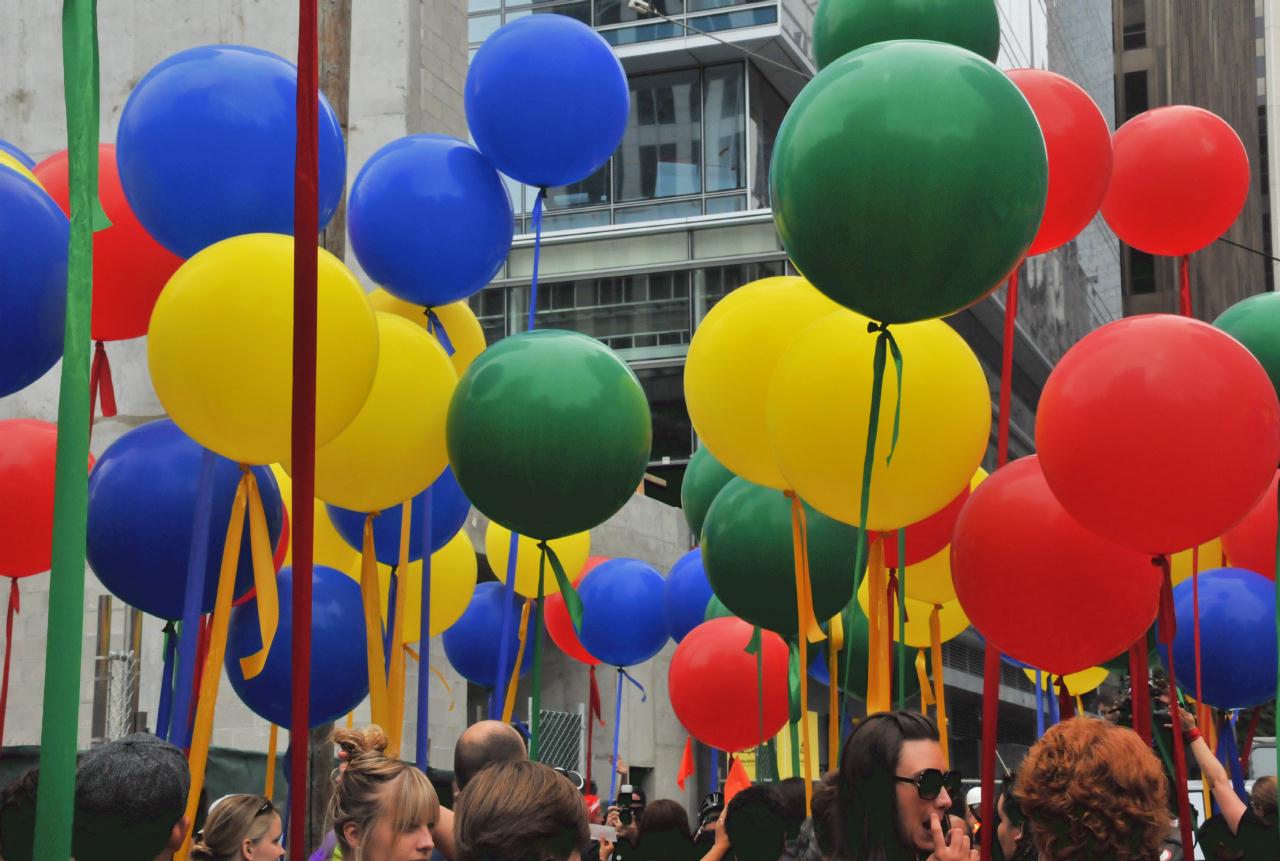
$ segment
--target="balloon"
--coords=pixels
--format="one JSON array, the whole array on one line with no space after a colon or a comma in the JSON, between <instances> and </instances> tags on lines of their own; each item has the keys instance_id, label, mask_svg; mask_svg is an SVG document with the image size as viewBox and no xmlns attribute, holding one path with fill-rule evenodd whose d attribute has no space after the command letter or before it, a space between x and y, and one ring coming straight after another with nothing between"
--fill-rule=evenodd
<instances>
[{"instance_id":1,"label":"balloon","mask_svg":"<svg viewBox=\"0 0 1280 861\"><path fill-rule=\"evenodd\" d=\"M589 26L565 16L543 14L513 20L488 37L471 59L465 86L465 106L468 127L478 147L499 171L525 184L544 188L571 184L587 177L606 164L622 139L628 121L629 93L625 74L608 43Z\"/></svg>"},{"instance_id":2,"label":"balloon","mask_svg":"<svg viewBox=\"0 0 1280 861\"><path fill-rule=\"evenodd\" d=\"M313 568L312 602L311 675L318 682L309 686L309 727L316 727L349 713L367 697L369 690L365 628L359 585L336 569L318 565ZM277 725L288 727L291 721L292 675L292 567L282 569L277 577L280 605L279 628L261 674L246 680L240 666L240 659L256 653L262 647L255 600L233 610L229 627L224 666L233 691L255 714Z\"/></svg>"},{"instance_id":3,"label":"balloon","mask_svg":"<svg viewBox=\"0 0 1280 861\"><path fill-rule=\"evenodd\" d=\"M700 542L705 516L716 495L735 476L719 462L704 444L694 451L686 468L681 485L681 507L695 543Z\"/></svg>"},{"instance_id":4,"label":"balloon","mask_svg":"<svg viewBox=\"0 0 1280 861\"><path fill-rule=\"evenodd\" d=\"M1186 105L1173 105L1146 111L1124 123L1114 134L1114 165L1110 184L1101 210L1106 222L1123 242L1151 254L1177 256L1190 254L1212 243L1235 222L1244 205L1251 184L1247 152L1233 127L1210 111Z\"/></svg>"},{"instance_id":5,"label":"balloon","mask_svg":"<svg viewBox=\"0 0 1280 861\"><path fill-rule=\"evenodd\" d=\"M1249 511L1270 482L1280 458L1280 408L1275 391L1261 366L1239 342L1203 322L1162 313L1121 319L1092 332L1075 344L1056 365L1045 384L1037 412L1036 441L1046 480L1067 511L1087 527L1113 541L1148 554L1173 553L1220 536Z\"/></svg>"},{"instance_id":6,"label":"balloon","mask_svg":"<svg viewBox=\"0 0 1280 861\"><path fill-rule=\"evenodd\" d=\"M601 663L582 646L566 607L563 594L557 593L547 596L544 611L544 620L547 631L554 643L570 658L590 666L595 666ZM577 578L572 578L575 587L588 572L607 560L608 557L590 556Z\"/></svg>"},{"instance_id":7,"label":"balloon","mask_svg":"<svg viewBox=\"0 0 1280 861\"><path fill-rule=\"evenodd\" d=\"M1027 256L1046 253L1071 240L1086 227L1098 211L1107 192L1113 157L1110 125L1094 101L1084 89L1064 76L1042 69L1015 69L1006 74L1027 99L1035 115L1044 138L1048 161L1048 187L1044 215Z\"/></svg>"},{"instance_id":8,"label":"balloon","mask_svg":"<svg viewBox=\"0 0 1280 861\"><path fill-rule=\"evenodd\" d=\"M873 531L889 530L915 523L945 507L968 485L987 450L991 420L990 394L983 370L972 350L952 328L939 320L894 328L894 335L904 355L901 431L891 463L895 409L899 394L892 362L884 375L879 427L867 525ZM824 514L857 525L861 515L860 492L864 464L876 334L867 332L867 319L844 310L827 316L807 330L782 359L768 394L768 429L776 461L796 492Z\"/></svg>"},{"instance_id":9,"label":"balloon","mask_svg":"<svg viewBox=\"0 0 1280 861\"><path fill-rule=\"evenodd\" d=\"M411 509L409 559L413 562L422 558L423 524L427 494L431 497L431 552L441 550L463 526L470 511L470 503L463 494L450 467L446 467L444 471L429 488L413 498ZM375 554L378 562L389 565L398 564L402 518L402 506L392 506L377 516L373 523ZM362 550L364 513L352 511L329 504L327 510L336 530L346 544L357 551Z\"/></svg>"},{"instance_id":10,"label":"balloon","mask_svg":"<svg viewBox=\"0 0 1280 861\"><path fill-rule=\"evenodd\" d=\"M737 618L723 603L720 599L713 594L708 603L704 617L704 621L709 621L713 619L729 617Z\"/></svg>"},{"instance_id":11,"label":"balloon","mask_svg":"<svg viewBox=\"0 0 1280 861\"><path fill-rule=\"evenodd\" d=\"M475 550L467 533L460 531L431 557L431 574L430 637L438 636L460 619L466 610L477 585L478 565ZM409 564L405 578L398 583L397 602L406 601L403 623L404 643L418 642L421 637L421 599L422 565L420 560ZM392 573L390 568L380 566L379 575L382 617L389 626L393 620L389 608L389 596Z\"/></svg>"},{"instance_id":12,"label":"balloon","mask_svg":"<svg viewBox=\"0 0 1280 861\"><path fill-rule=\"evenodd\" d=\"M757 656L745 650L753 635L752 626L740 620L729 618L705 622L692 630L677 647L668 670L668 690L672 709L683 727L702 743L717 749L733 752L750 748L774 737L786 723L788 715L787 682L789 661L787 646L776 633L764 631L761 640L762 684L758 684Z\"/></svg>"},{"instance_id":13,"label":"balloon","mask_svg":"<svg viewBox=\"0 0 1280 861\"><path fill-rule=\"evenodd\" d=\"M957 598L951 570L951 547L944 547L941 551L924 561L907 567L905 571L905 589L908 597L930 604L945 604ZM891 543L891 536L884 536L885 543Z\"/></svg>"},{"instance_id":14,"label":"balloon","mask_svg":"<svg viewBox=\"0 0 1280 861\"><path fill-rule=\"evenodd\" d=\"M39 378L57 362L62 353L66 296L68 220L48 195L14 172L0 170L0 398L19 391Z\"/></svg>"},{"instance_id":15,"label":"balloon","mask_svg":"<svg viewBox=\"0 0 1280 861\"><path fill-rule=\"evenodd\" d=\"M485 334L477 318L465 301L459 301L431 308L433 313L437 316L453 350L450 359L460 377L486 346ZM396 314L427 328L426 308L408 303L380 288L368 295L374 310ZM443 341L438 333L434 333L438 340Z\"/></svg>"},{"instance_id":16,"label":"balloon","mask_svg":"<svg viewBox=\"0 0 1280 861\"><path fill-rule=\"evenodd\" d=\"M29 576L49 570L51 565L57 427L51 423L30 419L0 419L0 575L13 578Z\"/></svg>"},{"instance_id":17,"label":"balloon","mask_svg":"<svg viewBox=\"0 0 1280 861\"><path fill-rule=\"evenodd\" d=\"M167 285L156 304L148 333L148 362L157 395L166 411L184 430L204 446L239 462L263 464L287 460L291 451L293 260L293 239L275 234L255 234L226 240L208 248L184 263ZM349 270L331 254L320 248L318 262L318 311L316 443L320 447L334 438L357 416L373 384L378 360L378 327L363 290Z\"/></svg>"},{"instance_id":18,"label":"balloon","mask_svg":"<svg viewBox=\"0 0 1280 861\"><path fill-rule=\"evenodd\" d=\"M813 47L819 70L849 53L874 43L906 39L920 39L953 44L978 54L995 63L999 53L1000 31L996 4L990 0L861 0L824 0L818 4L813 26Z\"/></svg>"},{"instance_id":19,"label":"balloon","mask_svg":"<svg viewBox=\"0 0 1280 861\"><path fill-rule=\"evenodd\" d=\"M577 590L584 606L580 640L585 649L605 664L621 667L637 665L655 656L668 641L663 604L664 584L662 576L649 564L634 559L610 559L597 566L582 578Z\"/></svg>"},{"instance_id":20,"label":"balloon","mask_svg":"<svg viewBox=\"0 0 1280 861\"><path fill-rule=\"evenodd\" d=\"M125 197L117 167L116 146L101 143L98 156L98 198L111 226L93 233L93 271L92 336L95 340L123 340L146 335L152 309L163 287L183 261L161 246L139 223ZM63 150L40 163L35 170L40 182L65 214L71 215L67 152Z\"/></svg>"},{"instance_id":21,"label":"balloon","mask_svg":"<svg viewBox=\"0 0 1280 861\"><path fill-rule=\"evenodd\" d=\"M234 45L206 45L178 52L153 67L132 90L121 114L117 138L119 175L125 195L138 220L159 243L182 258L188 256L229 237L265 232L292 235L294 224L294 180L296 125L297 68L284 58L257 48ZM339 121L322 93L319 98L319 227L323 229L338 208L346 178L345 150Z\"/></svg>"},{"instance_id":22,"label":"balloon","mask_svg":"<svg viewBox=\"0 0 1280 861\"><path fill-rule=\"evenodd\" d=\"M543 596L559 593L560 588L548 560L543 569L542 554L536 540L519 535L516 558L515 592L525 597L537 598L540 570L543 570ZM581 532L547 542L550 548L559 558L567 577L572 581L582 570L589 556L591 543L589 532ZM511 532L495 522L490 522L485 532L485 548L490 566L499 581L505 583L508 571Z\"/></svg>"},{"instance_id":23,"label":"balloon","mask_svg":"<svg viewBox=\"0 0 1280 861\"><path fill-rule=\"evenodd\" d=\"M477 585L464 614L442 634L445 654L452 666L470 682L488 688L506 685L514 668L518 646L520 607L518 600L515 605L515 612L508 620L505 616L505 590L502 584L491 581ZM531 610L521 665L521 678L531 671L534 639L533 614ZM508 631L508 659L501 678L494 677L504 621Z\"/></svg>"},{"instance_id":24,"label":"balloon","mask_svg":"<svg viewBox=\"0 0 1280 861\"><path fill-rule=\"evenodd\" d=\"M338 532L323 502L313 499L313 564L327 566L359 578L359 553L349 545ZM293 547L289 527L292 522L292 479L280 464L273 464L270 468L278 486L285 510L285 538L287 547L282 566L292 566Z\"/></svg>"},{"instance_id":25,"label":"balloon","mask_svg":"<svg viewBox=\"0 0 1280 861\"><path fill-rule=\"evenodd\" d=\"M501 177L485 157L463 141L445 135L423 134L401 138L382 147L367 161L353 183L348 206L352 249L365 272L386 290L405 301L432 307L462 300L484 287L502 268L510 249L514 231L512 206Z\"/></svg>"},{"instance_id":26,"label":"balloon","mask_svg":"<svg viewBox=\"0 0 1280 861\"><path fill-rule=\"evenodd\" d=\"M798 276L781 276L763 279L735 289L713 306L693 335L685 368L684 384L687 407L698 436L726 468L752 482L785 490L790 486L776 464L766 432L766 395L780 359L813 322L840 308Z\"/></svg>"},{"instance_id":27,"label":"balloon","mask_svg":"<svg viewBox=\"0 0 1280 861\"><path fill-rule=\"evenodd\" d=\"M918 565L936 555L949 545L956 519L971 493L989 474L980 466L969 483L948 505L923 520L904 527L905 532L906 566ZM886 568L898 568L898 548L897 531L884 535L883 549Z\"/></svg>"},{"instance_id":28,"label":"balloon","mask_svg":"<svg viewBox=\"0 0 1280 861\"><path fill-rule=\"evenodd\" d=\"M1100 665L1114 673L1126 674L1130 673L1130 657L1128 649ZM1160 666L1156 627L1152 626L1147 633L1147 651L1149 668L1154 668Z\"/></svg>"},{"instance_id":29,"label":"balloon","mask_svg":"<svg viewBox=\"0 0 1280 861\"><path fill-rule=\"evenodd\" d=\"M1280 391L1280 337L1276 336L1276 326L1280 326L1280 294L1269 292L1251 296L1231 306L1214 321L1214 326L1230 334L1247 347L1267 372L1275 387Z\"/></svg>"},{"instance_id":30,"label":"balloon","mask_svg":"<svg viewBox=\"0 0 1280 861\"><path fill-rule=\"evenodd\" d=\"M1276 603L1275 585L1271 580L1253 571L1237 568L1222 568L1204 572L1198 577L1203 697L1205 704L1223 710L1249 708L1272 700L1275 696L1277 662ZM1173 589L1178 628L1173 650L1179 687L1189 695L1195 696L1197 679L1194 634L1194 598L1192 584L1185 582ZM1161 645L1161 658L1168 664L1168 649Z\"/></svg>"},{"instance_id":31,"label":"balloon","mask_svg":"<svg viewBox=\"0 0 1280 861\"><path fill-rule=\"evenodd\" d=\"M869 622L860 605L856 603L852 609L852 624L846 628L843 647L837 657L838 663L837 674L843 678L846 666L846 650L854 649L852 663L848 665L851 673L841 684L841 690L865 701L868 687L869 631ZM915 665L917 650L895 641L893 648L893 683L896 699L897 669L900 655L905 652L907 657L906 696L911 697L919 692L919 680ZM830 677L827 665L829 642L824 642L810 647L813 657L808 670L810 677L824 686L830 686Z\"/></svg>"},{"instance_id":32,"label":"balloon","mask_svg":"<svg viewBox=\"0 0 1280 861\"><path fill-rule=\"evenodd\" d=\"M1160 571L1146 555L1109 542L1080 525L1054 497L1036 456L1015 460L996 472L974 492L957 522L952 544L952 574L960 603L978 631L1002 652L1054 674L1070 674L1106 661L1136 642L1155 619L1161 583Z\"/></svg>"},{"instance_id":33,"label":"balloon","mask_svg":"<svg viewBox=\"0 0 1280 861\"><path fill-rule=\"evenodd\" d=\"M806 86L788 111L775 141L770 173L774 218L788 254L808 281L837 302L882 323L900 323L945 316L979 301L1002 283L1026 254L1041 220L1047 188L1046 150L1036 119L1022 94L995 66L967 50L936 42L896 41L866 46L831 64Z\"/></svg>"},{"instance_id":34,"label":"balloon","mask_svg":"<svg viewBox=\"0 0 1280 861\"><path fill-rule=\"evenodd\" d=\"M1276 573L1277 521L1277 481L1280 477L1278 472L1272 478L1267 490L1248 513L1222 537L1222 545L1232 565L1260 573L1274 581ZM1220 560L1219 556L1201 554L1201 569L1216 567Z\"/></svg>"},{"instance_id":35,"label":"balloon","mask_svg":"<svg viewBox=\"0 0 1280 861\"><path fill-rule=\"evenodd\" d=\"M679 559L667 574L664 597L664 613L668 632L672 639L678 643L693 629L704 621L709 603L713 593L703 566L701 548L694 548Z\"/></svg>"},{"instance_id":36,"label":"balloon","mask_svg":"<svg viewBox=\"0 0 1280 861\"><path fill-rule=\"evenodd\" d=\"M205 450L167 418L131 429L108 447L91 474L88 487L87 561L100 581L119 599L158 618L173 620L183 617L188 570ZM237 464L214 454L209 540L204 563L204 590L200 611L207 613L213 610L232 505L241 474ZM274 548L282 533L284 505L270 468L254 467L253 472L263 503L269 537ZM247 520L240 546L235 596L244 595L253 585L250 535Z\"/></svg>"},{"instance_id":37,"label":"balloon","mask_svg":"<svg viewBox=\"0 0 1280 861\"><path fill-rule=\"evenodd\" d=\"M1056 688L1050 683L1056 680L1066 691L1070 696L1079 696L1096 690L1110 676L1110 671L1105 667L1093 667L1060 677L1045 673L1041 675L1041 687L1047 691L1052 691ZM1024 667L1023 671L1029 680L1034 684L1036 680L1036 669Z\"/></svg>"},{"instance_id":38,"label":"balloon","mask_svg":"<svg viewBox=\"0 0 1280 861\"><path fill-rule=\"evenodd\" d=\"M4 152L0 152L0 167L7 168L17 173L24 178L44 190L44 186L31 169L15 157Z\"/></svg>"},{"instance_id":39,"label":"balloon","mask_svg":"<svg viewBox=\"0 0 1280 861\"><path fill-rule=\"evenodd\" d=\"M1223 544L1220 539L1214 539L1199 546L1198 551L1198 570L1202 572L1211 568L1225 566L1225 558ZM1194 559L1192 550L1189 549L1170 555L1172 584L1176 585L1192 576ZM1271 550L1273 559L1272 566L1274 568L1274 541Z\"/></svg>"},{"instance_id":40,"label":"balloon","mask_svg":"<svg viewBox=\"0 0 1280 861\"><path fill-rule=\"evenodd\" d=\"M634 373L615 353L593 338L574 332L546 329L506 337L483 352L459 382L449 411L447 431L449 458L464 493L482 513L509 529L536 539L550 539L585 531L607 520L631 498L643 477L649 458L652 433L647 398Z\"/></svg>"},{"instance_id":41,"label":"balloon","mask_svg":"<svg viewBox=\"0 0 1280 861\"><path fill-rule=\"evenodd\" d=\"M0 139L0 152L3 152L17 161L23 166L29 169L33 169L36 164L34 160L22 150L18 147L7 141Z\"/></svg>"},{"instance_id":42,"label":"balloon","mask_svg":"<svg viewBox=\"0 0 1280 861\"><path fill-rule=\"evenodd\" d=\"M928 604L909 597L905 600L907 617L904 638L898 615L896 599L894 609L894 639L909 647L917 649L929 648L931 644L930 621L933 609L939 609L940 641L944 643L958 636L970 627L970 621L958 600L938 606ZM858 603L864 615L869 613L869 578L864 578L857 594Z\"/></svg>"},{"instance_id":43,"label":"balloon","mask_svg":"<svg viewBox=\"0 0 1280 861\"><path fill-rule=\"evenodd\" d=\"M377 312L378 360L372 388L359 412L339 434L316 450L315 495L330 504L362 512L380 511L408 500L432 485L448 464L444 430L450 399L457 382L455 370L441 346L425 332L399 316Z\"/></svg>"},{"instance_id":44,"label":"balloon","mask_svg":"<svg viewBox=\"0 0 1280 861\"><path fill-rule=\"evenodd\" d=\"M735 477L717 497L708 514L704 529L702 562L713 591L733 613L747 621L788 637L794 635L799 627L792 535L792 502L782 493ZM809 566L814 615L820 621L830 618L848 603L852 595L857 529L827 517L806 505Z\"/></svg>"}]
</instances>

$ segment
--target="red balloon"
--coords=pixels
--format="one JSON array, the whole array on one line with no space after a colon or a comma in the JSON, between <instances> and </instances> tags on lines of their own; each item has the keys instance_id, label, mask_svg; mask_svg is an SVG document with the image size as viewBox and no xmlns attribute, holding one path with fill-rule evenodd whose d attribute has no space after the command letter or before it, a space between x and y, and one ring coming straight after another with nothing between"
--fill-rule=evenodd
<instances>
[{"instance_id":1,"label":"red balloon","mask_svg":"<svg viewBox=\"0 0 1280 861\"><path fill-rule=\"evenodd\" d=\"M546 629L554 643L568 656L582 663L592 666L600 665L600 661L590 654L582 645L573 626L562 595L558 592L545 598L543 615ZM580 573L572 580L575 587L587 573L603 562L609 557L589 556Z\"/></svg>"},{"instance_id":2,"label":"red balloon","mask_svg":"<svg viewBox=\"0 0 1280 861\"><path fill-rule=\"evenodd\" d=\"M112 226L94 234L92 338L96 340L121 340L139 337L146 334L152 309L163 287L183 261L156 242L137 220L125 197L118 173L114 144L102 144L99 148L99 195L102 207ZM68 156L65 150L43 160L33 171L50 196L69 216Z\"/></svg>"},{"instance_id":3,"label":"red balloon","mask_svg":"<svg viewBox=\"0 0 1280 861\"><path fill-rule=\"evenodd\" d=\"M1012 462L995 472L973 494L958 519L952 543L952 573L960 604L977 630L1003 652L1054 674L1069 674L1101 663L1128 649L1151 625L1157 613L1162 575L1150 556L1112 543L1089 531L1067 513L1049 488L1037 457L1029 456Z\"/></svg>"},{"instance_id":4,"label":"red balloon","mask_svg":"<svg viewBox=\"0 0 1280 861\"><path fill-rule=\"evenodd\" d=\"M1048 161L1048 189L1045 209L1039 229L1027 255L1043 254L1071 240L1091 221L1101 205L1107 189L1112 167L1112 138L1109 124L1096 104L1083 88L1059 74L1039 69L1016 69L1007 75L1027 99L1039 123L1045 142Z\"/></svg>"},{"instance_id":5,"label":"red balloon","mask_svg":"<svg viewBox=\"0 0 1280 861\"><path fill-rule=\"evenodd\" d=\"M775 736L786 723L788 716L788 649L782 638L774 632L762 630L763 665L763 736L761 728L756 656L744 651L754 633L751 625L734 616L708 620L692 630L676 648L669 668L668 691L672 707L679 721L691 735L709 746L731 752L747 749Z\"/></svg>"},{"instance_id":6,"label":"red balloon","mask_svg":"<svg viewBox=\"0 0 1280 861\"><path fill-rule=\"evenodd\" d=\"M1236 130L1215 114L1197 107L1177 105L1148 110L1125 123L1114 135L1114 163L1110 185L1102 205L1102 215L1116 234L1126 243L1147 253L1171 256L1189 255L1216 240L1235 222L1245 203L1250 187L1250 170L1247 153Z\"/></svg>"},{"instance_id":7,"label":"red balloon","mask_svg":"<svg viewBox=\"0 0 1280 861\"><path fill-rule=\"evenodd\" d=\"M0 575L14 578L30 576L49 570L51 559L57 430L55 424L31 419L0 420ZM88 462L91 469L94 460L91 455Z\"/></svg>"},{"instance_id":8,"label":"red balloon","mask_svg":"<svg viewBox=\"0 0 1280 861\"><path fill-rule=\"evenodd\" d=\"M925 561L943 550L951 540L953 528L959 513L970 496L970 489L967 485L958 496L942 509L927 518L905 527L906 566L910 566ZM898 568L898 540L895 532L885 532L882 545L886 567ZM868 543L875 537L868 535Z\"/></svg>"},{"instance_id":9,"label":"red balloon","mask_svg":"<svg viewBox=\"0 0 1280 861\"><path fill-rule=\"evenodd\" d=\"M1274 580L1276 572L1277 518L1277 484L1280 479L1279 472L1272 479L1269 487L1252 510L1238 523L1223 535L1222 541L1225 553L1232 567L1245 568L1262 574Z\"/></svg>"},{"instance_id":10,"label":"red balloon","mask_svg":"<svg viewBox=\"0 0 1280 861\"><path fill-rule=\"evenodd\" d=\"M1035 442L1047 481L1062 505L1085 526L1119 544L1150 554L1174 553L1219 537L1253 508L1273 476L1280 454L1280 404L1267 374L1250 352L1234 338L1199 320L1162 314L1123 318L1089 333L1068 351L1048 377L1038 408Z\"/></svg>"}]
</instances>

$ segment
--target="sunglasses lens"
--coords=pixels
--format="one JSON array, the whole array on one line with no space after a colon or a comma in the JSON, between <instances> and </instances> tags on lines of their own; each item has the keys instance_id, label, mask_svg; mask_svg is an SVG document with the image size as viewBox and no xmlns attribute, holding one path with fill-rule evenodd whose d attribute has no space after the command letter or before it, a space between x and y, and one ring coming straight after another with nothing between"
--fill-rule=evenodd
<instances>
[{"instance_id":1,"label":"sunglasses lens","mask_svg":"<svg viewBox=\"0 0 1280 861\"><path fill-rule=\"evenodd\" d=\"M947 773L945 783L947 791L954 799L959 797L963 789L962 777L959 772L952 771Z\"/></svg>"},{"instance_id":2,"label":"sunglasses lens","mask_svg":"<svg viewBox=\"0 0 1280 861\"><path fill-rule=\"evenodd\" d=\"M943 774L935 769L929 769L920 774L917 785L919 796L925 800L931 800L937 798L943 787Z\"/></svg>"}]
</instances>

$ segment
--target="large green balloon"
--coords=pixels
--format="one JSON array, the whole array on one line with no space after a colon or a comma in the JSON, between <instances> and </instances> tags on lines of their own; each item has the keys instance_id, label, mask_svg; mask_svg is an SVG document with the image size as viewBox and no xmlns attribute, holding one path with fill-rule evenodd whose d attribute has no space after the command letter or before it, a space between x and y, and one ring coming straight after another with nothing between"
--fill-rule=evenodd
<instances>
[{"instance_id":1,"label":"large green balloon","mask_svg":"<svg viewBox=\"0 0 1280 861\"><path fill-rule=\"evenodd\" d=\"M734 615L787 637L798 633L798 619L792 535L791 501L780 491L751 483L742 478L733 478L717 496L708 513L703 528L703 562L713 592ZM827 517L806 505L810 573L815 617L822 622L846 607L853 594L857 528Z\"/></svg>"},{"instance_id":2,"label":"large green balloon","mask_svg":"<svg viewBox=\"0 0 1280 861\"><path fill-rule=\"evenodd\" d=\"M700 541L705 516L717 494L735 475L718 461L706 446L702 446L694 452L686 469L681 486L681 505L686 520L696 542Z\"/></svg>"},{"instance_id":3,"label":"large green balloon","mask_svg":"<svg viewBox=\"0 0 1280 861\"><path fill-rule=\"evenodd\" d=\"M447 422L448 456L456 478L467 498L486 516L513 531L532 538L549 539L585 531L607 520L631 498L644 476L650 453L652 432L646 395L633 372L611 349L584 334L559 330L539 330L506 337L483 352L460 379L452 399Z\"/></svg>"},{"instance_id":4,"label":"large green balloon","mask_svg":"<svg viewBox=\"0 0 1280 861\"><path fill-rule=\"evenodd\" d=\"M967 307L993 291L1021 261L1035 236L1044 209L1047 186L1047 155L1037 120L1023 95L998 68L970 51L937 42L895 41L867 46L832 63L805 87L787 114L776 141L770 175L775 220L789 256L811 283L838 303L883 323L900 323L940 317Z\"/></svg>"},{"instance_id":5,"label":"large green balloon","mask_svg":"<svg viewBox=\"0 0 1280 861\"><path fill-rule=\"evenodd\" d=\"M849 676L845 678L846 652L842 650L838 657L838 674L841 679L841 689L865 701L868 683L869 621L857 602L852 603L852 621L845 633L843 648L855 650ZM898 696L898 669L900 657L905 654L906 662L905 686L907 698L917 695L920 689L919 678L915 664L917 650L894 641L892 673L893 698L896 703ZM815 647L810 645L810 654L815 656L810 661L810 677L824 686L829 686L829 675L827 661L829 642L824 642ZM882 655L880 661L887 660Z\"/></svg>"},{"instance_id":6,"label":"large green balloon","mask_svg":"<svg viewBox=\"0 0 1280 861\"><path fill-rule=\"evenodd\" d=\"M1280 394L1280 294L1269 292L1249 297L1231 306L1214 321L1214 325L1239 340L1259 361Z\"/></svg>"},{"instance_id":7,"label":"large green balloon","mask_svg":"<svg viewBox=\"0 0 1280 861\"><path fill-rule=\"evenodd\" d=\"M995 0L821 0L816 13L813 36L815 55L819 68L823 68L847 54L865 46L890 40L921 39L952 44L972 51L993 62L998 59L1000 38L999 21Z\"/></svg>"}]
</instances>

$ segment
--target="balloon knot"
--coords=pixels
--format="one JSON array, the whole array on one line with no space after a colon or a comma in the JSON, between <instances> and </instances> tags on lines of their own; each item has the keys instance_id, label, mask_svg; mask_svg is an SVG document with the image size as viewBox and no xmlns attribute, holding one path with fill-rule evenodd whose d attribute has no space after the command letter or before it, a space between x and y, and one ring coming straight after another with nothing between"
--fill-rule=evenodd
<instances>
[{"instance_id":1,"label":"balloon knot","mask_svg":"<svg viewBox=\"0 0 1280 861\"><path fill-rule=\"evenodd\" d=\"M245 475L249 474L251 468L249 464L245 463L240 463L239 468L242 474Z\"/></svg>"},{"instance_id":2,"label":"balloon knot","mask_svg":"<svg viewBox=\"0 0 1280 861\"><path fill-rule=\"evenodd\" d=\"M867 323L867 330L868 334L873 334L879 331L886 331L887 324L883 324L872 321Z\"/></svg>"}]
</instances>

